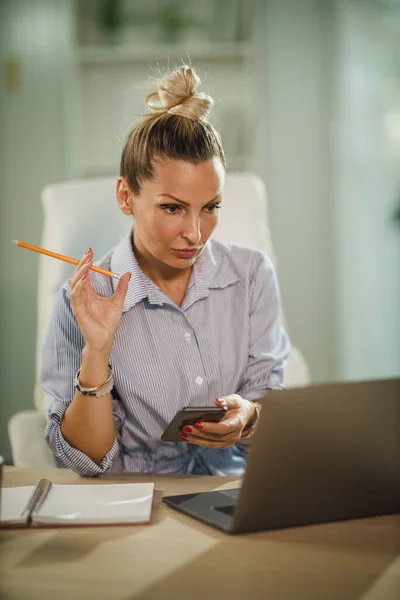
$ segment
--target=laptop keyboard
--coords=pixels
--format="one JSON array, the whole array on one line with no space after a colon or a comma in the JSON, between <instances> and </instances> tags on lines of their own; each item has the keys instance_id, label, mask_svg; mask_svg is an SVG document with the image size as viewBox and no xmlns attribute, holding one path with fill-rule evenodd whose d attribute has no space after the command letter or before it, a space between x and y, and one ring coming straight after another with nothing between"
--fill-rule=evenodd
<instances>
[{"instance_id":1,"label":"laptop keyboard","mask_svg":"<svg viewBox=\"0 0 400 600\"><path fill-rule=\"evenodd\" d=\"M211 507L215 510L223 513L229 516L233 516L235 506L233 505L225 505L227 506L223 506L215 507L217 506Z\"/></svg>"}]
</instances>

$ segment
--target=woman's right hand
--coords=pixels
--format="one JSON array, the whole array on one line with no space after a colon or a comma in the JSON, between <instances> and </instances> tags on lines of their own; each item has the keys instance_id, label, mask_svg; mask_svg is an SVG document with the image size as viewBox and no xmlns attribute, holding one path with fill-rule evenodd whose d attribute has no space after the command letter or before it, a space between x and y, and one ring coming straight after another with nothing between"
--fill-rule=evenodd
<instances>
[{"instance_id":1,"label":"woman's right hand","mask_svg":"<svg viewBox=\"0 0 400 600\"><path fill-rule=\"evenodd\" d=\"M97 354L109 355L117 328L119 324L131 274L126 272L119 280L113 296L104 298L96 294L91 284L88 272L93 263L93 251L89 248L78 264L70 283L71 295L71 308L86 343L86 347Z\"/></svg>"}]
</instances>

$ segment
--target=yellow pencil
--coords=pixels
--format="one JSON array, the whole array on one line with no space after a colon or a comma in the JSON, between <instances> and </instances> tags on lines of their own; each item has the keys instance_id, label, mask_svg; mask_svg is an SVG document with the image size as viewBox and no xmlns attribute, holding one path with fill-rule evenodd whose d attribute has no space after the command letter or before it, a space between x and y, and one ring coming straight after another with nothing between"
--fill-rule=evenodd
<instances>
[{"instance_id":1,"label":"yellow pencil","mask_svg":"<svg viewBox=\"0 0 400 600\"><path fill-rule=\"evenodd\" d=\"M75 265L79 264L80 261L60 254L55 253L51 251L17 240L10 240L15 244L23 248L55 258ZM91 266L90 270L112 277L120 280L120 275L104 269L95 266Z\"/></svg>"}]
</instances>

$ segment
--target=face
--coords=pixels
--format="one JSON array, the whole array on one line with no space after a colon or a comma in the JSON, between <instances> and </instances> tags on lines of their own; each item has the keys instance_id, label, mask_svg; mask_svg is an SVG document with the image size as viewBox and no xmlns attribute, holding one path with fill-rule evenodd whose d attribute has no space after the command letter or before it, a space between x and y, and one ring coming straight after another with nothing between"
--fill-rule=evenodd
<instances>
[{"instance_id":1,"label":"face","mask_svg":"<svg viewBox=\"0 0 400 600\"><path fill-rule=\"evenodd\" d=\"M208 239L217 225L219 218L218 212L221 204L225 173L224 168L220 160L216 158L196 165L187 162L174 160L159 161L155 162L154 177L151 181L144 181L139 195L132 194L124 178L119 178L117 185L117 197L121 210L126 214L133 214L135 224L134 229L135 248L145 259L157 267L169 267L175 269L186 269L192 265L203 250Z\"/></svg>"}]
</instances>

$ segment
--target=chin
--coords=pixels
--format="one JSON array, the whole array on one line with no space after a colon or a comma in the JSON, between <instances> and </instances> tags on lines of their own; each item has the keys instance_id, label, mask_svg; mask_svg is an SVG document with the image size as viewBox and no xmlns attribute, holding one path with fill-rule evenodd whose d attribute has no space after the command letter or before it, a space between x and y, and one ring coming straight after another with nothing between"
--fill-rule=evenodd
<instances>
[{"instance_id":1,"label":"chin","mask_svg":"<svg viewBox=\"0 0 400 600\"><path fill-rule=\"evenodd\" d=\"M197 257L193 258L184 260L182 259L177 259L173 261L171 261L170 266L175 268L184 270L192 266L195 262Z\"/></svg>"},{"instance_id":2,"label":"chin","mask_svg":"<svg viewBox=\"0 0 400 600\"><path fill-rule=\"evenodd\" d=\"M188 268L190 267L195 263L198 256L197 256L186 259L181 259L173 257L165 261L165 265L166 264L171 267L183 270Z\"/></svg>"}]
</instances>

